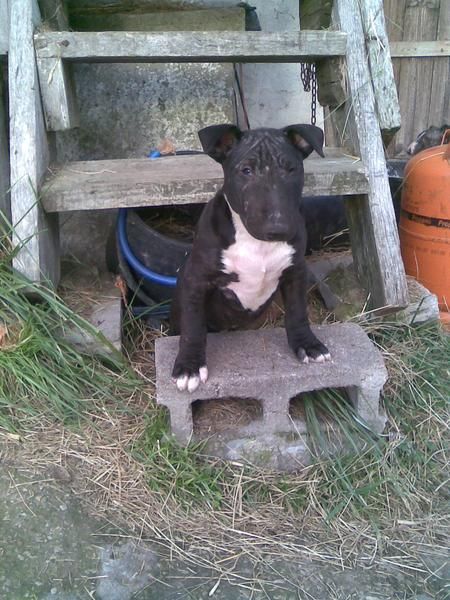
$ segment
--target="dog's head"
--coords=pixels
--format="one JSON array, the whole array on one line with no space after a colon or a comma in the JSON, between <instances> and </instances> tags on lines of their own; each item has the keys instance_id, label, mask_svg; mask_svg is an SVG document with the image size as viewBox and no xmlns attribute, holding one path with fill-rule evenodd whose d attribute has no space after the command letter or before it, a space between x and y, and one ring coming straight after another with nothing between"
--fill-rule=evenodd
<instances>
[{"instance_id":1,"label":"dog's head","mask_svg":"<svg viewBox=\"0 0 450 600\"><path fill-rule=\"evenodd\" d=\"M316 126L298 124L279 129L262 128L243 132L236 126L228 124L207 127L199 131L199 137L205 152L223 166L224 174L224 182L223 191L231 208L238 214L249 233L257 239L268 241L290 241L297 232L301 196L304 180L303 160L314 150L323 158L323 131Z\"/></svg>"},{"instance_id":2,"label":"dog's head","mask_svg":"<svg viewBox=\"0 0 450 600\"><path fill-rule=\"evenodd\" d=\"M418 134L417 138L408 147L406 152L410 155L414 155L425 149L440 145L442 142L443 137L446 131L450 129L450 125L445 124L439 127L432 126Z\"/></svg>"}]
</instances>

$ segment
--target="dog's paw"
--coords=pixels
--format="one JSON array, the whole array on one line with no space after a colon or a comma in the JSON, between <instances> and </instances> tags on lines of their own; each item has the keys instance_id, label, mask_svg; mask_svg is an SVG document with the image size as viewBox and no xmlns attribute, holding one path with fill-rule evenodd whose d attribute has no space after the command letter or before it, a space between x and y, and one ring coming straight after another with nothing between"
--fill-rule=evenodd
<instances>
[{"instance_id":1,"label":"dog's paw","mask_svg":"<svg viewBox=\"0 0 450 600\"><path fill-rule=\"evenodd\" d=\"M187 391L191 393L195 391L199 387L200 383L205 383L208 378L208 370L206 364L197 368L182 366L184 365L176 363L173 370L172 375L173 378L179 391Z\"/></svg>"},{"instance_id":2,"label":"dog's paw","mask_svg":"<svg viewBox=\"0 0 450 600\"><path fill-rule=\"evenodd\" d=\"M326 362L331 360L331 355L327 347L318 340L316 339L311 342L304 345L296 349L296 354L300 362L305 363L313 362L320 363Z\"/></svg>"}]
</instances>

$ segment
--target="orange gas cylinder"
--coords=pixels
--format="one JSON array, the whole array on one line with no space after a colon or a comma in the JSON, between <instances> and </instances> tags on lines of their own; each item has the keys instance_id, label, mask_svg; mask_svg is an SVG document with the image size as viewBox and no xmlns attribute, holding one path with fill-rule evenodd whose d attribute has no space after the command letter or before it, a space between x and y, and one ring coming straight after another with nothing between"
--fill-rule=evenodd
<instances>
[{"instance_id":1,"label":"orange gas cylinder","mask_svg":"<svg viewBox=\"0 0 450 600\"><path fill-rule=\"evenodd\" d=\"M401 250L406 272L415 278L438 297L439 306L443 320L450 323L450 144L444 144L445 138L450 136L450 130L447 130L442 144L422 151L410 159L405 168L401 203L400 232Z\"/></svg>"}]
</instances>

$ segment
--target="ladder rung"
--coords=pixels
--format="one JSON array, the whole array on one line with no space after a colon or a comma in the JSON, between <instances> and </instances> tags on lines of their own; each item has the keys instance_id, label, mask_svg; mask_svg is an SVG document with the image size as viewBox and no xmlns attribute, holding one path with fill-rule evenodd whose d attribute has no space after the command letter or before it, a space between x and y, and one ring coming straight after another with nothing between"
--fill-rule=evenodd
<instances>
[{"instance_id":1,"label":"ladder rung","mask_svg":"<svg viewBox=\"0 0 450 600\"><path fill-rule=\"evenodd\" d=\"M206 155L167 157L155 160L141 159L104 160L69 163L50 172L42 187L41 200L46 211L52 212L166 205L205 202L212 198L223 182L222 167ZM368 183L364 168L360 160L342 154L340 150L327 148L325 159L312 156L305 161L305 178L304 195L347 195L368 193Z\"/></svg>"},{"instance_id":2,"label":"ladder rung","mask_svg":"<svg viewBox=\"0 0 450 600\"><path fill-rule=\"evenodd\" d=\"M279 32L275 33L259 32L181 32L159 33L137 32L55 32L36 33L35 38L35 46L39 59L52 58L83 62L142 62L157 63L184 62L298 62L307 58L346 55L346 34L342 32L305 30L298 32Z\"/></svg>"}]
</instances>

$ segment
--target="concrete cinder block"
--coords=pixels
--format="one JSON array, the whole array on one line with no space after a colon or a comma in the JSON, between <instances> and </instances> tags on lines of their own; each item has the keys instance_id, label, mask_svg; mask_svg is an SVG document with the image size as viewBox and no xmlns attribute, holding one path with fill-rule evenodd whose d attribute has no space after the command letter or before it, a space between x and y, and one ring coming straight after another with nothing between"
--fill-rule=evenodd
<instances>
[{"instance_id":1,"label":"concrete cinder block","mask_svg":"<svg viewBox=\"0 0 450 600\"><path fill-rule=\"evenodd\" d=\"M209 381L192 393L178 391L171 377L171 371L178 349L179 337L157 338L155 347L157 402L167 407L170 412L172 432L181 444L187 444L193 435L192 403L198 400L237 398L253 398L261 402L263 410L263 419L248 426L248 434L260 436L298 431L298 424L293 422L289 414L289 404L291 399L301 393L328 388L345 388L352 403L361 418L373 430L380 433L383 429L387 418L380 406L380 393L387 378L387 372L380 352L371 342L361 327L351 323L312 327L316 334L329 348L332 358L331 362L303 364L299 362L288 347L285 330L281 328L213 334L208 334L207 357Z\"/></svg>"}]
</instances>

